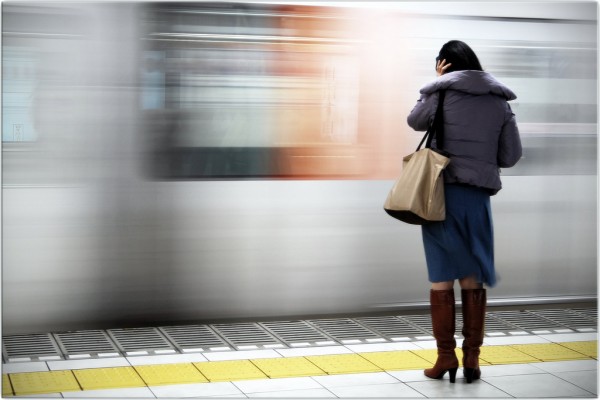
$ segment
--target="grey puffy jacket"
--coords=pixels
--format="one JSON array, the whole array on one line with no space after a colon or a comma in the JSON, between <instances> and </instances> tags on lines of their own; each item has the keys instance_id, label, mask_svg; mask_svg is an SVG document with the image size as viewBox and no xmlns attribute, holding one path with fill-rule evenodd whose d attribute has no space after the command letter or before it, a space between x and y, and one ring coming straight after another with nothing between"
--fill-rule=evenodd
<instances>
[{"instance_id":1,"label":"grey puffy jacket","mask_svg":"<svg viewBox=\"0 0 600 400\"><path fill-rule=\"evenodd\" d=\"M447 90L443 107L444 127L444 139L443 150L450 154L450 163L444 172L445 183L463 183L489 189L491 194L495 194L502 188L499 168L513 167L522 156L522 150L520 138L514 115L507 101L516 99L516 95L507 87L498 81L489 73L482 71L455 71L443 75L420 89L421 96L408 118L408 124L417 131L425 131L434 119L438 101L439 90ZM436 147L435 140L432 147Z\"/></svg>"}]
</instances>

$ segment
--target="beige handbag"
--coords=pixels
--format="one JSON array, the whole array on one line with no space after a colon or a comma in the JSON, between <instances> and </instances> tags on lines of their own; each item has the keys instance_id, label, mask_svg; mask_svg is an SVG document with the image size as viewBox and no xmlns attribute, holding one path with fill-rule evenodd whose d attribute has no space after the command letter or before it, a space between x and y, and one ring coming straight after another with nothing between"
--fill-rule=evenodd
<instances>
[{"instance_id":1,"label":"beige handbag","mask_svg":"<svg viewBox=\"0 0 600 400\"><path fill-rule=\"evenodd\" d=\"M401 175L390 191L384 205L384 210L392 217L411 224L425 224L430 222L441 221L445 220L445 208L444 183L442 174L443 170L451 160L438 150L431 150L431 142L435 134L437 147L441 148L443 141L443 129L442 106L445 92L441 90L436 115L432 124L421 141L416 151L403 159L403 169ZM420 149L426 139L426 148Z\"/></svg>"}]
</instances>

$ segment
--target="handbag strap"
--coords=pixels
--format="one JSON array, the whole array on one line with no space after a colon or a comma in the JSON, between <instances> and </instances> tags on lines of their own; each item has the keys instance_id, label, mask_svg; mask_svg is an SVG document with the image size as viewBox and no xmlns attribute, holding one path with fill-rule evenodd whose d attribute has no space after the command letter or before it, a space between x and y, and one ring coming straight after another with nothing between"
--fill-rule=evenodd
<instances>
[{"instance_id":1,"label":"handbag strap","mask_svg":"<svg viewBox=\"0 0 600 400\"><path fill-rule=\"evenodd\" d=\"M438 91L438 103L435 116L433 121L418 146L416 151L419 151L423 143L426 141L425 147L430 149L434 134L436 138L436 147L441 150L443 148L444 138L443 106L444 101L445 97L445 90Z\"/></svg>"}]
</instances>

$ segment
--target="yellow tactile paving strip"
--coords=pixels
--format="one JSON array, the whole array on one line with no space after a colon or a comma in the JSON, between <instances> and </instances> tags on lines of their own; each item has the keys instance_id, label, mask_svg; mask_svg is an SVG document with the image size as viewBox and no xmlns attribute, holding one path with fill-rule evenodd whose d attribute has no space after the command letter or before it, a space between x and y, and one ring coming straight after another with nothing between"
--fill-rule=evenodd
<instances>
[{"instance_id":1,"label":"yellow tactile paving strip","mask_svg":"<svg viewBox=\"0 0 600 400\"><path fill-rule=\"evenodd\" d=\"M575 351L583 354L589 357L597 359L597 350L598 346L597 341L585 341L581 342L574 342L558 343L562 346L566 347Z\"/></svg>"},{"instance_id":2,"label":"yellow tactile paving strip","mask_svg":"<svg viewBox=\"0 0 600 400\"><path fill-rule=\"evenodd\" d=\"M260 370L255 364L248 360L234 360L230 361L208 362L202 362L194 363L195 367L211 382L256 379L268 379L267 375Z\"/></svg>"},{"instance_id":3,"label":"yellow tactile paving strip","mask_svg":"<svg viewBox=\"0 0 600 400\"><path fill-rule=\"evenodd\" d=\"M411 351L392 351L388 352L382 352L362 353L360 355L383 370L406 370L430 368L432 363L428 361Z\"/></svg>"},{"instance_id":4,"label":"yellow tactile paving strip","mask_svg":"<svg viewBox=\"0 0 600 400\"><path fill-rule=\"evenodd\" d=\"M305 357L311 362L330 375L335 374L360 373L365 372L379 372L383 370L377 366L358 354L342 354L340 355L331 355L311 356Z\"/></svg>"},{"instance_id":5,"label":"yellow tactile paving strip","mask_svg":"<svg viewBox=\"0 0 600 400\"><path fill-rule=\"evenodd\" d=\"M406 350L402 351L374 352L348 354L226 361L217 361L123 367L6 374L2 376L2 396L29 395L103 389L155 386L175 384L198 383L291 377L326 375L398 370L421 369L431 367L435 361L436 350ZM554 361L597 359L597 341L497 346L485 346L481 348L480 361L482 365L494 365ZM462 353L459 347L456 351L460 361Z\"/></svg>"},{"instance_id":6,"label":"yellow tactile paving strip","mask_svg":"<svg viewBox=\"0 0 600 400\"><path fill-rule=\"evenodd\" d=\"M114 388L144 387L146 385L142 379L133 367L114 367L112 368L102 368L75 370L72 371L83 390L90 390ZM17 392L16 387L14 392Z\"/></svg>"},{"instance_id":7,"label":"yellow tactile paving strip","mask_svg":"<svg viewBox=\"0 0 600 400\"><path fill-rule=\"evenodd\" d=\"M535 362L539 362L541 360L510 346L485 346L481 348L480 358L487 361L490 364L496 365L507 364L514 364Z\"/></svg>"},{"instance_id":8,"label":"yellow tactile paving strip","mask_svg":"<svg viewBox=\"0 0 600 400\"><path fill-rule=\"evenodd\" d=\"M12 385L11 384L7 374L3 374L5 375L2 375L2 396L12 395L13 393Z\"/></svg>"},{"instance_id":9,"label":"yellow tactile paving strip","mask_svg":"<svg viewBox=\"0 0 600 400\"><path fill-rule=\"evenodd\" d=\"M205 383L209 380L192 364L186 363L188 364L171 364L138 366L134 367L145 383L149 386L189 383Z\"/></svg>"},{"instance_id":10,"label":"yellow tactile paving strip","mask_svg":"<svg viewBox=\"0 0 600 400\"><path fill-rule=\"evenodd\" d=\"M292 357L288 358L277 358L250 360L269 377L274 378L292 377L309 376L326 375L326 372L321 369L304 357Z\"/></svg>"},{"instance_id":11,"label":"yellow tactile paving strip","mask_svg":"<svg viewBox=\"0 0 600 400\"><path fill-rule=\"evenodd\" d=\"M543 361L556 361L569 360L586 359L590 357L555 343L550 344L540 344L518 345L513 345L512 347L517 350L530 355Z\"/></svg>"},{"instance_id":12,"label":"yellow tactile paving strip","mask_svg":"<svg viewBox=\"0 0 600 400\"><path fill-rule=\"evenodd\" d=\"M9 376L15 395L26 395L50 393L55 393L82 390L72 371L57 371L10 374Z\"/></svg>"}]
</instances>

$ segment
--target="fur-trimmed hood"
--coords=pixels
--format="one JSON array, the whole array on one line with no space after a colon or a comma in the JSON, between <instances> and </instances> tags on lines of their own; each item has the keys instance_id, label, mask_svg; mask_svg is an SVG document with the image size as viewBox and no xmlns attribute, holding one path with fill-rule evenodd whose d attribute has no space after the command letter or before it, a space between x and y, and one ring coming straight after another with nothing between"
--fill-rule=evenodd
<instances>
[{"instance_id":1,"label":"fur-trimmed hood","mask_svg":"<svg viewBox=\"0 0 600 400\"><path fill-rule=\"evenodd\" d=\"M516 99L515 93L510 89L499 81L494 76L484 71L467 70L463 71L456 71L445 74L421 88L420 94L431 94L440 90L449 89L464 92L475 95L493 94L504 98L507 100L512 100Z\"/></svg>"}]
</instances>

